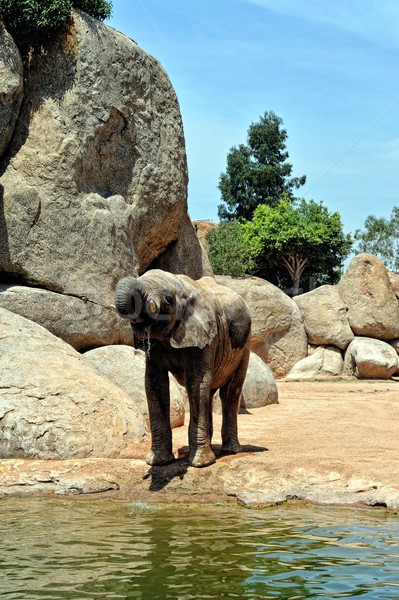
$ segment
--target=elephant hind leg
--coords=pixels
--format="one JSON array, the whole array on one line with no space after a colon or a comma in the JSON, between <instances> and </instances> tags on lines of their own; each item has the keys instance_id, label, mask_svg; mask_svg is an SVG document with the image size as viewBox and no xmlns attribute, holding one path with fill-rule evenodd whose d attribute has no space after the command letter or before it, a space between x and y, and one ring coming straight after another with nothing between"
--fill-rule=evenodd
<instances>
[{"instance_id":1,"label":"elephant hind leg","mask_svg":"<svg viewBox=\"0 0 399 600\"><path fill-rule=\"evenodd\" d=\"M236 453L240 452L241 448L238 438L238 434L237 417L240 403L242 388L247 370L249 358L249 350L244 354L240 363L229 382L220 389L220 394L222 409L222 452L229 453Z\"/></svg>"}]
</instances>

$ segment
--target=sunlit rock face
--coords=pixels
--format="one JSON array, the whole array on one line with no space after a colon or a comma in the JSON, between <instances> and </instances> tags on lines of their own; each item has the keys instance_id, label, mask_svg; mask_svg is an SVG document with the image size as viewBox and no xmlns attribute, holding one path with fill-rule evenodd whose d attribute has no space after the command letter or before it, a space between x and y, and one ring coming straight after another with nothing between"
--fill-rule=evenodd
<instances>
[{"instance_id":1,"label":"sunlit rock face","mask_svg":"<svg viewBox=\"0 0 399 600\"><path fill-rule=\"evenodd\" d=\"M9 62L9 104L0 106L0 123L9 122L0 141L7 149L0 162L0 278L2 283L27 284L82 300L87 308L87 320L93 322L93 307L109 308L113 301L115 283L126 274L140 274L156 262L157 266L197 278L202 275L202 257L200 245L187 213L187 169L184 137L179 105L173 88L162 66L132 40L77 10L73 15L71 27L47 46L46 52L34 54L24 65L25 86L22 93L22 65L18 60L19 55L10 37L3 31L12 58L6 63L3 46L0 55L0 73ZM43 298L43 311L36 311L34 318L44 325L48 306L55 298ZM125 336L101 331L103 344L125 341ZM6 118L12 107L12 91L16 105L23 99L16 123ZM94 340L80 340L77 347L91 347ZM116 327L109 313L110 330ZM108 319L105 312L100 318L103 323Z\"/></svg>"}]
</instances>

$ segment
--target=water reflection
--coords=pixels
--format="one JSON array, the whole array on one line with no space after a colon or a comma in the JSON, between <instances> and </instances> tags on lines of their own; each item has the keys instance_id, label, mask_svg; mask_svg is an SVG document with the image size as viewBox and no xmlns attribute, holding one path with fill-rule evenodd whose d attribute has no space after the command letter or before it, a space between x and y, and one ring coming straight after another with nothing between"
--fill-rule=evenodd
<instances>
[{"instance_id":1,"label":"water reflection","mask_svg":"<svg viewBox=\"0 0 399 600\"><path fill-rule=\"evenodd\" d=\"M0 543L0 595L5 598L35 600L39 598L89 600L110 598L147 600L168 599L180 600L233 598L264 599L308 599L360 597L373 600L399 598L399 519L385 514L339 509L297 506L285 506L264 510L251 510L220 506L206 507L194 506L152 507L142 503L117 503L108 501L93 503L49 500L3 499L0 503L1 538Z\"/></svg>"}]
</instances>

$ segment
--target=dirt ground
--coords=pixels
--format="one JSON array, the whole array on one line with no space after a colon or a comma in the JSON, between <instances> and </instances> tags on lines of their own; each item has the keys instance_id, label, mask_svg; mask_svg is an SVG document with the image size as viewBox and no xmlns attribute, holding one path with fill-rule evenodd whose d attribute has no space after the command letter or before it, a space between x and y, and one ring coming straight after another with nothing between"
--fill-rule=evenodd
<instances>
[{"instance_id":1,"label":"dirt ground","mask_svg":"<svg viewBox=\"0 0 399 600\"><path fill-rule=\"evenodd\" d=\"M128 499L138 499L150 502L239 502L250 505L268 505L294 498L320 503L381 506L397 511L399 507L399 474L398 453L399 431L399 381L349 380L299 382L277 381L280 403L259 409L251 409L239 416L239 435L243 451L235 456L219 456L221 415L214 415L214 446L217 456L216 464L202 469L191 468L183 457L169 466L149 468L143 460L149 445L144 444L129 448L124 457L116 459L85 459L61 461L0 460L0 495L35 493ZM177 457L179 449L187 444L187 425L173 431L174 449Z\"/></svg>"}]
</instances>

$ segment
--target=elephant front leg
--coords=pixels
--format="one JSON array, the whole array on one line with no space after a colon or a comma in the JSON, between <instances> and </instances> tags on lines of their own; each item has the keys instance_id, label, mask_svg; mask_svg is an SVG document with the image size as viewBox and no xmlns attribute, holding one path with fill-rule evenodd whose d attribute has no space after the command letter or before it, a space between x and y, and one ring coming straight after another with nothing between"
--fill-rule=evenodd
<instances>
[{"instance_id":1,"label":"elephant front leg","mask_svg":"<svg viewBox=\"0 0 399 600\"><path fill-rule=\"evenodd\" d=\"M211 447L212 427L212 403L211 382L211 375L202 376L197 376L193 381L187 380L187 390L189 399L190 407L189 440L189 461L192 466L197 467L204 467L213 464L216 460L215 455Z\"/></svg>"},{"instance_id":2,"label":"elephant front leg","mask_svg":"<svg viewBox=\"0 0 399 600\"><path fill-rule=\"evenodd\" d=\"M146 367L145 382L150 424L151 436L151 449L146 458L146 463L153 466L167 464L175 460L172 450L172 431L170 423L170 396L168 371L162 368L159 364L153 365L150 359L147 359Z\"/></svg>"}]
</instances>

